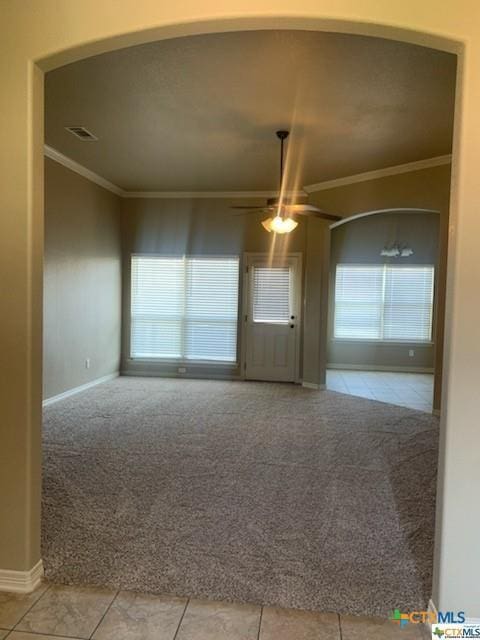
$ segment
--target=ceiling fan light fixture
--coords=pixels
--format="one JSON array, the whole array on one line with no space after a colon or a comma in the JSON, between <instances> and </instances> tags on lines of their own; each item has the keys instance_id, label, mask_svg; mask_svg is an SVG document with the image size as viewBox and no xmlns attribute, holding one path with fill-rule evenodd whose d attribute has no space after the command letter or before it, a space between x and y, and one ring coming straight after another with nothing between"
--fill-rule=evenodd
<instances>
[{"instance_id":1,"label":"ceiling fan light fixture","mask_svg":"<svg viewBox=\"0 0 480 640\"><path fill-rule=\"evenodd\" d=\"M272 232L271 224L273 219L270 217L261 222L261 223L265 230L269 232L269 233Z\"/></svg>"},{"instance_id":2,"label":"ceiling fan light fixture","mask_svg":"<svg viewBox=\"0 0 480 640\"><path fill-rule=\"evenodd\" d=\"M268 218L262 221L262 225L268 232L272 232L280 234L284 234L289 233L295 229L299 225L296 221L291 218L287 217L282 217L277 215L273 218Z\"/></svg>"},{"instance_id":3,"label":"ceiling fan light fixture","mask_svg":"<svg viewBox=\"0 0 480 640\"><path fill-rule=\"evenodd\" d=\"M234 209L243 209L247 213L257 214L262 213L272 216L262 221L262 225L266 231L283 234L291 232L298 226L293 217L298 215L313 216L326 220L339 221L342 217L326 213L313 204L301 203L296 202L294 197L283 197L285 191L283 182L284 148L284 143L289 134L287 130L281 130L276 132L277 137L280 141L280 169L279 196L267 199L266 206L250 205L230 205ZM303 196L307 195L303 192Z\"/></svg>"}]
</instances>

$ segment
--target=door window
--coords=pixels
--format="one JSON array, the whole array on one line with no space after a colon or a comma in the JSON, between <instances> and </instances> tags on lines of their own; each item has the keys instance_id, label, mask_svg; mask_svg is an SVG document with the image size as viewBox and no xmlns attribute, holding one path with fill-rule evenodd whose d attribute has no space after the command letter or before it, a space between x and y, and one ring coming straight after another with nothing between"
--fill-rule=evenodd
<instances>
[{"instance_id":1,"label":"door window","mask_svg":"<svg viewBox=\"0 0 480 640\"><path fill-rule=\"evenodd\" d=\"M253 306L252 313L252 318L255 323L286 324L290 321L291 309L291 268L288 266L277 267L263 266L253 266L252 299Z\"/></svg>"}]
</instances>

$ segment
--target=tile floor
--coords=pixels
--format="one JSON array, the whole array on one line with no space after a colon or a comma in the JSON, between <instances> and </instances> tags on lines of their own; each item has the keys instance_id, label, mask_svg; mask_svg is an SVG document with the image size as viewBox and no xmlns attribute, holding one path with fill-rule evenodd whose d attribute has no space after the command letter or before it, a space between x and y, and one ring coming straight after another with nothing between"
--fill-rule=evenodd
<instances>
[{"instance_id":1,"label":"tile floor","mask_svg":"<svg viewBox=\"0 0 480 640\"><path fill-rule=\"evenodd\" d=\"M427 374L348 370L330 369L327 373L327 389L344 393L376 400L427 412L432 412L433 386L433 374Z\"/></svg>"},{"instance_id":2,"label":"tile floor","mask_svg":"<svg viewBox=\"0 0 480 640\"><path fill-rule=\"evenodd\" d=\"M44 584L31 595L0 594L0 640L57 640L61 639L100 640L399 640L419 640L429 637L424 629L414 624L401 630L396 624L385 619L344 616L241 604L233 604L173 597L148 595L99 588L77 587Z\"/></svg>"}]
</instances>

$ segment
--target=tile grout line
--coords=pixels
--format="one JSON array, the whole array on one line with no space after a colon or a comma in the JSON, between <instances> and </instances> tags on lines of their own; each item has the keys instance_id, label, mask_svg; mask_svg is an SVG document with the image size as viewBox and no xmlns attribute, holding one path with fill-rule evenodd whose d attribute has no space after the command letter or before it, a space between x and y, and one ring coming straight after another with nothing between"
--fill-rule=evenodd
<instances>
[{"instance_id":1,"label":"tile grout line","mask_svg":"<svg viewBox=\"0 0 480 640\"><path fill-rule=\"evenodd\" d=\"M263 616L264 607L262 604L260 611L259 624L257 636L257 640L260 640L261 629Z\"/></svg>"},{"instance_id":2,"label":"tile grout line","mask_svg":"<svg viewBox=\"0 0 480 640\"><path fill-rule=\"evenodd\" d=\"M17 627L23 620L32 609L43 597L50 589L52 585L50 583L45 590L41 594L32 604L27 610L20 618L7 635L6 638L10 635L12 631L16 630Z\"/></svg>"},{"instance_id":3,"label":"tile grout line","mask_svg":"<svg viewBox=\"0 0 480 640\"><path fill-rule=\"evenodd\" d=\"M190 598L187 598L187 600L182 614L179 621L177 628L173 637L172 640L176 640L178 634L184 618L185 616L186 611L190 602Z\"/></svg>"},{"instance_id":4,"label":"tile grout line","mask_svg":"<svg viewBox=\"0 0 480 640\"><path fill-rule=\"evenodd\" d=\"M342 631L341 618L340 614L337 614L338 618L338 622L339 632L340 640L343 640L343 635Z\"/></svg>"},{"instance_id":5,"label":"tile grout line","mask_svg":"<svg viewBox=\"0 0 480 640\"><path fill-rule=\"evenodd\" d=\"M113 604L116 600L121 590L117 590L112 600L105 611L97 625L95 627L92 633L90 634L89 639L92 639L97 630L105 618L107 614L110 610Z\"/></svg>"},{"instance_id":6,"label":"tile grout line","mask_svg":"<svg viewBox=\"0 0 480 640\"><path fill-rule=\"evenodd\" d=\"M45 637L46 634L49 638L61 638L61 640L87 640L78 636L70 636L60 635L55 633L51 633L45 634L42 632L26 631L20 630L16 630L12 629L7 635L4 640L7 640L8 636L12 633L20 633L29 636L31 635L33 640L35 636L40 636Z\"/></svg>"}]
</instances>

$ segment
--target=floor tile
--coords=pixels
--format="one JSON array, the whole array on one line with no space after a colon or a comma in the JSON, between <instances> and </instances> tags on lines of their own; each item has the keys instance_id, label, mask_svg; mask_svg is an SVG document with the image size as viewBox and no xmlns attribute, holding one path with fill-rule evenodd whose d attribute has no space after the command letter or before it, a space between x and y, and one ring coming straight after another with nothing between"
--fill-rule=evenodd
<instances>
[{"instance_id":1,"label":"floor tile","mask_svg":"<svg viewBox=\"0 0 480 640\"><path fill-rule=\"evenodd\" d=\"M330 389L335 390L339 389L344 390L347 388L345 382L339 377L332 378L328 377L327 380L327 387Z\"/></svg>"},{"instance_id":2,"label":"floor tile","mask_svg":"<svg viewBox=\"0 0 480 640\"><path fill-rule=\"evenodd\" d=\"M288 610L270 607L264 607L262 617L259 640L340 640L340 632L337 614L324 614L311 612L292 610Z\"/></svg>"},{"instance_id":3,"label":"floor tile","mask_svg":"<svg viewBox=\"0 0 480 640\"><path fill-rule=\"evenodd\" d=\"M369 399L375 399L375 397L372 391L371 392L368 388L358 387L353 387L349 386L348 389L348 393L355 396L362 397Z\"/></svg>"},{"instance_id":4,"label":"floor tile","mask_svg":"<svg viewBox=\"0 0 480 640\"><path fill-rule=\"evenodd\" d=\"M179 630L176 640L257 640L261 610L260 606L193 600L189 604Z\"/></svg>"},{"instance_id":5,"label":"floor tile","mask_svg":"<svg viewBox=\"0 0 480 640\"><path fill-rule=\"evenodd\" d=\"M55 635L55 636L40 634L34 634L26 632L20 632L14 631L9 635L7 640L72 640L66 636L59 636Z\"/></svg>"},{"instance_id":6,"label":"floor tile","mask_svg":"<svg viewBox=\"0 0 480 640\"><path fill-rule=\"evenodd\" d=\"M381 618L369 618L358 616L341 616L340 620L342 640L422 640L421 629L419 625L410 624L403 628L387 619Z\"/></svg>"},{"instance_id":7,"label":"floor tile","mask_svg":"<svg viewBox=\"0 0 480 640\"><path fill-rule=\"evenodd\" d=\"M413 409L411 410L419 411L430 414L432 413L432 407L428 405L424 405L422 404L417 405L411 404L413 405L408 405L408 408Z\"/></svg>"},{"instance_id":8,"label":"floor tile","mask_svg":"<svg viewBox=\"0 0 480 640\"><path fill-rule=\"evenodd\" d=\"M59 586L52 586L45 594L32 608L19 624L17 630L64 636L72 636L80 638L89 638L102 618L115 596L115 592L110 590L98 588Z\"/></svg>"},{"instance_id":9,"label":"floor tile","mask_svg":"<svg viewBox=\"0 0 480 640\"><path fill-rule=\"evenodd\" d=\"M4 629L0 629L0 640L3 640L5 637L9 632L9 630Z\"/></svg>"},{"instance_id":10,"label":"floor tile","mask_svg":"<svg viewBox=\"0 0 480 640\"><path fill-rule=\"evenodd\" d=\"M377 382L373 384L371 383L369 384L369 388L375 391L394 394L396 393L396 389L394 389L391 385L381 382Z\"/></svg>"},{"instance_id":11,"label":"floor tile","mask_svg":"<svg viewBox=\"0 0 480 640\"><path fill-rule=\"evenodd\" d=\"M421 640L432 640L432 635L431 628L423 624L420 630L420 636Z\"/></svg>"},{"instance_id":12,"label":"floor tile","mask_svg":"<svg viewBox=\"0 0 480 640\"><path fill-rule=\"evenodd\" d=\"M42 595L49 586L45 583L30 594L16 594L0 592L0 628L5 629L12 629L32 606Z\"/></svg>"},{"instance_id":13,"label":"floor tile","mask_svg":"<svg viewBox=\"0 0 480 640\"><path fill-rule=\"evenodd\" d=\"M129 592L121 592L115 600L93 636L94 640L173 640L186 607L187 599L138 594Z\"/></svg>"},{"instance_id":14,"label":"floor tile","mask_svg":"<svg viewBox=\"0 0 480 640\"><path fill-rule=\"evenodd\" d=\"M362 384L356 381L357 382L348 382L346 385L349 390L353 393L357 391L369 391L369 387L365 384Z\"/></svg>"},{"instance_id":15,"label":"floor tile","mask_svg":"<svg viewBox=\"0 0 480 640\"><path fill-rule=\"evenodd\" d=\"M347 394L349 393L345 384L334 383L328 386L329 390Z\"/></svg>"},{"instance_id":16,"label":"floor tile","mask_svg":"<svg viewBox=\"0 0 480 640\"><path fill-rule=\"evenodd\" d=\"M432 402L432 395L433 395L431 391L427 391L417 390L416 392L419 397L423 400L427 402Z\"/></svg>"},{"instance_id":17,"label":"floor tile","mask_svg":"<svg viewBox=\"0 0 480 640\"><path fill-rule=\"evenodd\" d=\"M374 392L373 395L374 395L376 400L387 403L392 404L396 404L399 400L398 396L395 395L391 393L382 393Z\"/></svg>"},{"instance_id":18,"label":"floor tile","mask_svg":"<svg viewBox=\"0 0 480 640\"><path fill-rule=\"evenodd\" d=\"M327 389L338 391L352 395L375 399L379 401L429 412L432 410L433 385L433 375L408 373L335 370L328 370L327 375ZM363 392L362 389L367 389L368 393Z\"/></svg>"},{"instance_id":19,"label":"floor tile","mask_svg":"<svg viewBox=\"0 0 480 640\"><path fill-rule=\"evenodd\" d=\"M401 400L416 402L426 402L428 401L423 398L417 393L413 391L409 390L403 390L403 389L395 392Z\"/></svg>"}]
</instances>

